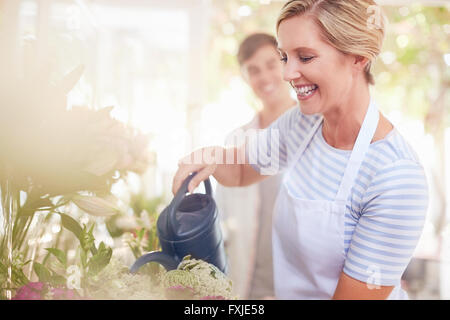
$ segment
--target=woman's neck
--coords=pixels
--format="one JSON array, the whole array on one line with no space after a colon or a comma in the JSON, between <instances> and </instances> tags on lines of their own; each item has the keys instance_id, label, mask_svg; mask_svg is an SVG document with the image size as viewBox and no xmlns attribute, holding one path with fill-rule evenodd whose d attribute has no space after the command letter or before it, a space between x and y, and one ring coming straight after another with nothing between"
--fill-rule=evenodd
<instances>
[{"instance_id":1,"label":"woman's neck","mask_svg":"<svg viewBox=\"0 0 450 320\"><path fill-rule=\"evenodd\" d=\"M262 130L267 127L281 115L296 104L295 100L292 99L289 94L284 95L282 99L280 99L273 103L269 104L263 102L263 109L258 113L259 121L259 125Z\"/></svg>"},{"instance_id":2,"label":"woman's neck","mask_svg":"<svg viewBox=\"0 0 450 320\"><path fill-rule=\"evenodd\" d=\"M338 149L349 150L353 149L354 143L355 143L369 106L370 100L370 93L367 85L362 85L358 88L354 86L351 91L352 94L346 95L347 99L343 99L340 104L329 110L324 113L324 121L322 131L325 141L330 145Z\"/></svg>"}]
</instances>

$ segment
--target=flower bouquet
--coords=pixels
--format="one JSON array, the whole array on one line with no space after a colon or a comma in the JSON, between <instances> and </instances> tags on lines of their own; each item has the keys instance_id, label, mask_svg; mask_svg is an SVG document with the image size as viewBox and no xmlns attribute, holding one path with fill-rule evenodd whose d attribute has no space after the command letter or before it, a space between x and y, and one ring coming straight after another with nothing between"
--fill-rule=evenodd
<instances>
[{"instance_id":1,"label":"flower bouquet","mask_svg":"<svg viewBox=\"0 0 450 320\"><path fill-rule=\"evenodd\" d=\"M85 212L95 216L112 216L120 211L117 200L110 191L113 184L130 172L143 173L147 167L149 160L147 150L148 138L135 130L110 117L111 107L98 110L93 110L87 107L76 107L67 110L66 96L81 76L84 68L78 67L70 73L59 84L54 84L50 81L49 72L30 72L20 79L0 77L0 141L0 189L1 193L0 266L0 282L5 285L0 293L0 298L11 298L14 288L29 282L23 271L23 266L29 263L32 269L33 259L29 260L27 236L38 213L47 217L53 214L60 214L62 223L71 215L62 215L62 210L72 203ZM17 263L16 255L23 255L25 260Z\"/></svg>"},{"instance_id":2,"label":"flower bouquet","mask_svg":"<svg viewBox=\"0 0 450 320\"><path fill-rule=\"evenodd\" d=\"M145 272L131 275L128 268L117 258L113 257L105 267L98 273L84 278L80 273L74 273L78 278L69 286L57 284L51 281L28 283L19 289L13 299L20 300L77 300L81 299L96 300L228 300L238 298L232 294L232 282L219 270L214 266L204 261L193 259L187 255L176 270L167 271L161 270L156 275ZM73 286L76 282L83 283L80 287Z\"/></svg>"}]
</instances>

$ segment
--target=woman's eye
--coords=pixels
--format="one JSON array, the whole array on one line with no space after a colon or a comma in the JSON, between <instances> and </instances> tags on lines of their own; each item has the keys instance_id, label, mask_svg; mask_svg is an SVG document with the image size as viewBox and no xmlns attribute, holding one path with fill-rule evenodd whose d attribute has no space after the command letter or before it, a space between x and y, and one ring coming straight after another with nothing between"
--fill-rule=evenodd
<instances>
[{"instance_id":1,"label":"woman's eye","mask_svg":"<svg viewBox=\"0 0 450 320\"><path fill-rule=\"evenodd\" d=\"M287 63L287 57L286 56L282 56L280 60L284 63Z\"/></svg>"},{"instance_id":2,"label":"woman's eye","mask_svg":"<svg viewBox=\"0 0 450 320\"><path fill-rule=\"evenodd\" d=\"M303 62L307 62L311 61L314 57L299 57L299 59Z\"/></svg>"}]
</instances>

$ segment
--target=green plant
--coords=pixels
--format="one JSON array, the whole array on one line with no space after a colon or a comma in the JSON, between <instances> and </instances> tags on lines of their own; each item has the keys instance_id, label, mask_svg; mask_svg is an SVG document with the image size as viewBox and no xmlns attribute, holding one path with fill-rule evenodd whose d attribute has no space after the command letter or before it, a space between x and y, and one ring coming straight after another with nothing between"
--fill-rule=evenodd
<instances>
[{"instance_id":1,"label":"green plant","mask_svg":"<svg viewBox=\"0 0 450 320\"><path fill-rule=\"evenodd\" d=\"M73 262L69 263L66 252L57 248L45 248L54 259L44 259L44 264L34 263L34 270L40 281L54 286L63 285L68 285L70 289L75 289L80 290L80 296L86 296L89 292L89 287L96 281L96 277L110 262L112 255L112 249L101 242L97 247L93 233L95 224L81 226L78 222L66 214L60 213L63 227L71 232L76 236L78 243L76 250L76 255ZM74 273L75 270L75 284L70 277Z\"/></svg>"}]
</instances>

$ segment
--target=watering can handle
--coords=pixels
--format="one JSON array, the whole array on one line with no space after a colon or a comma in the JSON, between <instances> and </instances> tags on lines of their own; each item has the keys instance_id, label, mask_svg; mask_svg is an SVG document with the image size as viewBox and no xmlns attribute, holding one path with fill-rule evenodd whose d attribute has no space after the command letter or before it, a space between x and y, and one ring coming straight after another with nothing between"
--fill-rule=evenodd
<instances>
[{"instance_id":1,"label":"watering can handle","mask_svg":"<svg viewBox=\"0 0 450 320\"><path fill-rule=\"evenodd\" d=\"M174 216L178 208L182 201L185 197L188 190L188 186L193 177L198 173L194 172L186 178L182 185L169 206L170 210L169 208L167 223L167 229L170 237L174 237L171 221L174 221ZM209 178L204 180L205 190L208 195L212 196L212 189L211 184Z\"/></svg>"}]
</instances>

